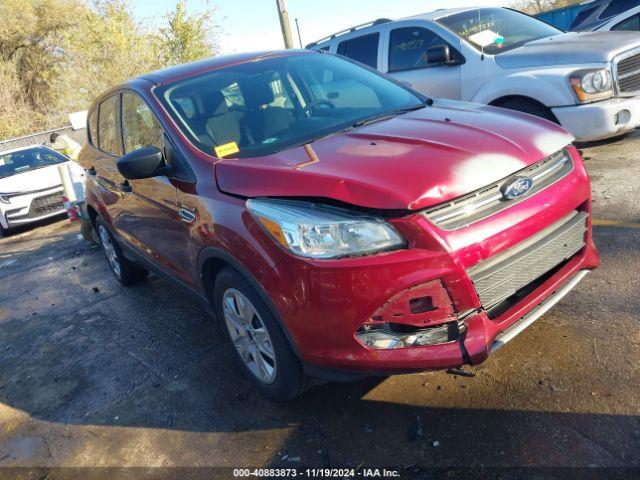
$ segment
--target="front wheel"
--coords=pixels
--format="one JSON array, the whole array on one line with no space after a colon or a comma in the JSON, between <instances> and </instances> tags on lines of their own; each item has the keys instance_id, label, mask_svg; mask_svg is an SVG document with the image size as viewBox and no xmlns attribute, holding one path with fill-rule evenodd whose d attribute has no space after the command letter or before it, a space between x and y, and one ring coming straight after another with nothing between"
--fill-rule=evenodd
<instances>
[{"instance_id":1,"label":"front wheel","mask_svg":"<svg viewBox=\"0 0 640 480\"><path fill-rule=\"evenodd\" d=\"M102 220L98 219L96 222L96 228L101 245L111 271L119 282L124 286L129 286L143 281L148 275L148 271L123 256L122 251L114 236L110 232Z\"/></svg>"},{"instance_id":2,"label":"front wheel","mask_svg":"<svg viewBox=\"0 0 640 480\"><path fill-rule=\"evenodd\" d=\"M264 396L277 401L289 400L303 393L309 387L309 379L305 374L287 339L274 316L260 296L247 280L236 271L227 267L218 274L215 284L215 308L217 318L223 323L222 327L235 353L236 358L247 376Z\"/></svg>"}]
</instances>

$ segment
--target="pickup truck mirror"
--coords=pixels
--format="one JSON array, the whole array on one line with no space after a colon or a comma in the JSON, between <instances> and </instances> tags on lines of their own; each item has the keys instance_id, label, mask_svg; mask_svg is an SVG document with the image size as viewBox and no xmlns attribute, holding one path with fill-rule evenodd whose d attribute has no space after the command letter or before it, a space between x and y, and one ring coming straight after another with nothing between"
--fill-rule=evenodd
<instances>
[{"instance_id":1,"label":"pickup truck mirror","mask_svg":"<svg viewBox=\"0 0 640 480\"><path fill-rule=\"evenodd\" d=\"M121 175L127 179L143 179L166 174L166 170L164 158L162 152L158 147L152 146L148 146L133 151L123 156L117 160L116 165Z\"/></svg>"},{"instance_id":2,"label":"pickup truck mirror","mask_svg":"<svg viewBox=\"0 0 640 480\"><path fill-rule=\"evenodd\" d=\"M426 54L428 64L443 64L451 62L451 55L450 50L448 45L436 45L427 49Z\"/></svg>"}]
</instances>

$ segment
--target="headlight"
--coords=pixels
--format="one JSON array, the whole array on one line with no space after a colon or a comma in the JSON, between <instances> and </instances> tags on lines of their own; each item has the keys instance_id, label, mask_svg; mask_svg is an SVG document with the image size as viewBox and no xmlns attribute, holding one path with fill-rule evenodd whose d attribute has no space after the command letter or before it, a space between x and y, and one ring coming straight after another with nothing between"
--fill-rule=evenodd
<instances>
[{"instance_id":1,"label":"headlight","mask_svg":"<svg viewBox=\"0 0 640 480\"><path fill-rule=\"evenodd\" d=\"M10 201L8 197L3 195L4 194L0 194L0 202L7 204L10 204Z\"/></svg>"},{"instance_id":2,"label":"headlight","mask_svg":"<svg viewBox=\"0 0 640 480\"><path fill-rule=\"evenodd\" d=\"M602 69L600 70L583 70L575 72L570 76L570 82L577 97L580 102L587 102L605 99L613 96L613 83L611 73L608 69Z\"/></svg>"},{"instance_id":3,"label":"headlight","mask_svg":"<svg viewBox=\"0 0 640 480\"><path fill-rule=\"evenodd\" d=\"M400 248L404 246L404 241L392 226L383 220L375 217L355 213L344 209L302 201L267 199L251 199L247 201L248 209L273 238L286 249L299 256L322 259L369 254L380 251Z\"/></svg>"}]
</instances>

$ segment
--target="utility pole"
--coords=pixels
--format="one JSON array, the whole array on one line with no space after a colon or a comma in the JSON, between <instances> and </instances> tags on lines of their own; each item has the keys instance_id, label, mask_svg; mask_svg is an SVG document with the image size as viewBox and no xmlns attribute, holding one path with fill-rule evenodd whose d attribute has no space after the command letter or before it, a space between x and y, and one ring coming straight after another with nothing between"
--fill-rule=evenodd
<instances>
[{"instance_id":1,"label":"utility pole","mask_svg":"<svg viewBox=\"0 0 640 480\"><path fill-rule=\"evenodd\" d=\"M299 23L297 18L296 17L295 22L298 36L299 40L300 48L302 49L304 48L303 45L300 32Z\"/></svg>"},{"instance_id":2,"label":"utility pole","mask_svg":"<svg viewBox=\"0 0 640 480\"><path fill-rule=\"evenodd\" d=\"M286 49L293 48L293 44L290 29L290 25L288 15L285 4L285 0L276 0L278 11L281 28L285 46Z\"/></svg>"}]
</instances>

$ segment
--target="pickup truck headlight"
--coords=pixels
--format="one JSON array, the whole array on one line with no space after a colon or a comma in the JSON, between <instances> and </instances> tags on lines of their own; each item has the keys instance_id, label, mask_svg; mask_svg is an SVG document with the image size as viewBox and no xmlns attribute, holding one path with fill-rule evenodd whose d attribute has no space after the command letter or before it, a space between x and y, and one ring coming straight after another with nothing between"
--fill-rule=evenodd
<instances>
[{"instance_id":1,"label":"pickup truck headlight","mask_svg":"<svg viewBox=\"0 0 640 480\"><path fill-rule=\"evenodd\" d=\"M10 201L8 197L2 194L0 194L0 202L6 204L10 204Z\"/></svg>"},{"instance_id":2,"label":"pickup truck headlight","mask_svg":"<svg viewBox=\"0 0 640 480\"><path fill-rule=\"evenodd\" d=\"M590 70L581 70L573 73L570 77L570 82L577 97L580 102L589 102L606 99L613 96L613 84L611 72L607 69L592 69Z\"/></svg>"},{"instance_id":3,"label":"pickup truck headlight","mask_svg":"<svg viewBox=\"0 0 640 480\"><path fill-rule=\"evenodd\" d=\"M326 259L369 254L381 251L402 248L405 242L392 226L380 218L356 213L345 209L303 201L268 199L249 199L247 203L247 208L271 236L286 249L296 255L311 258Z\"/></svg>"}]
</instances>

